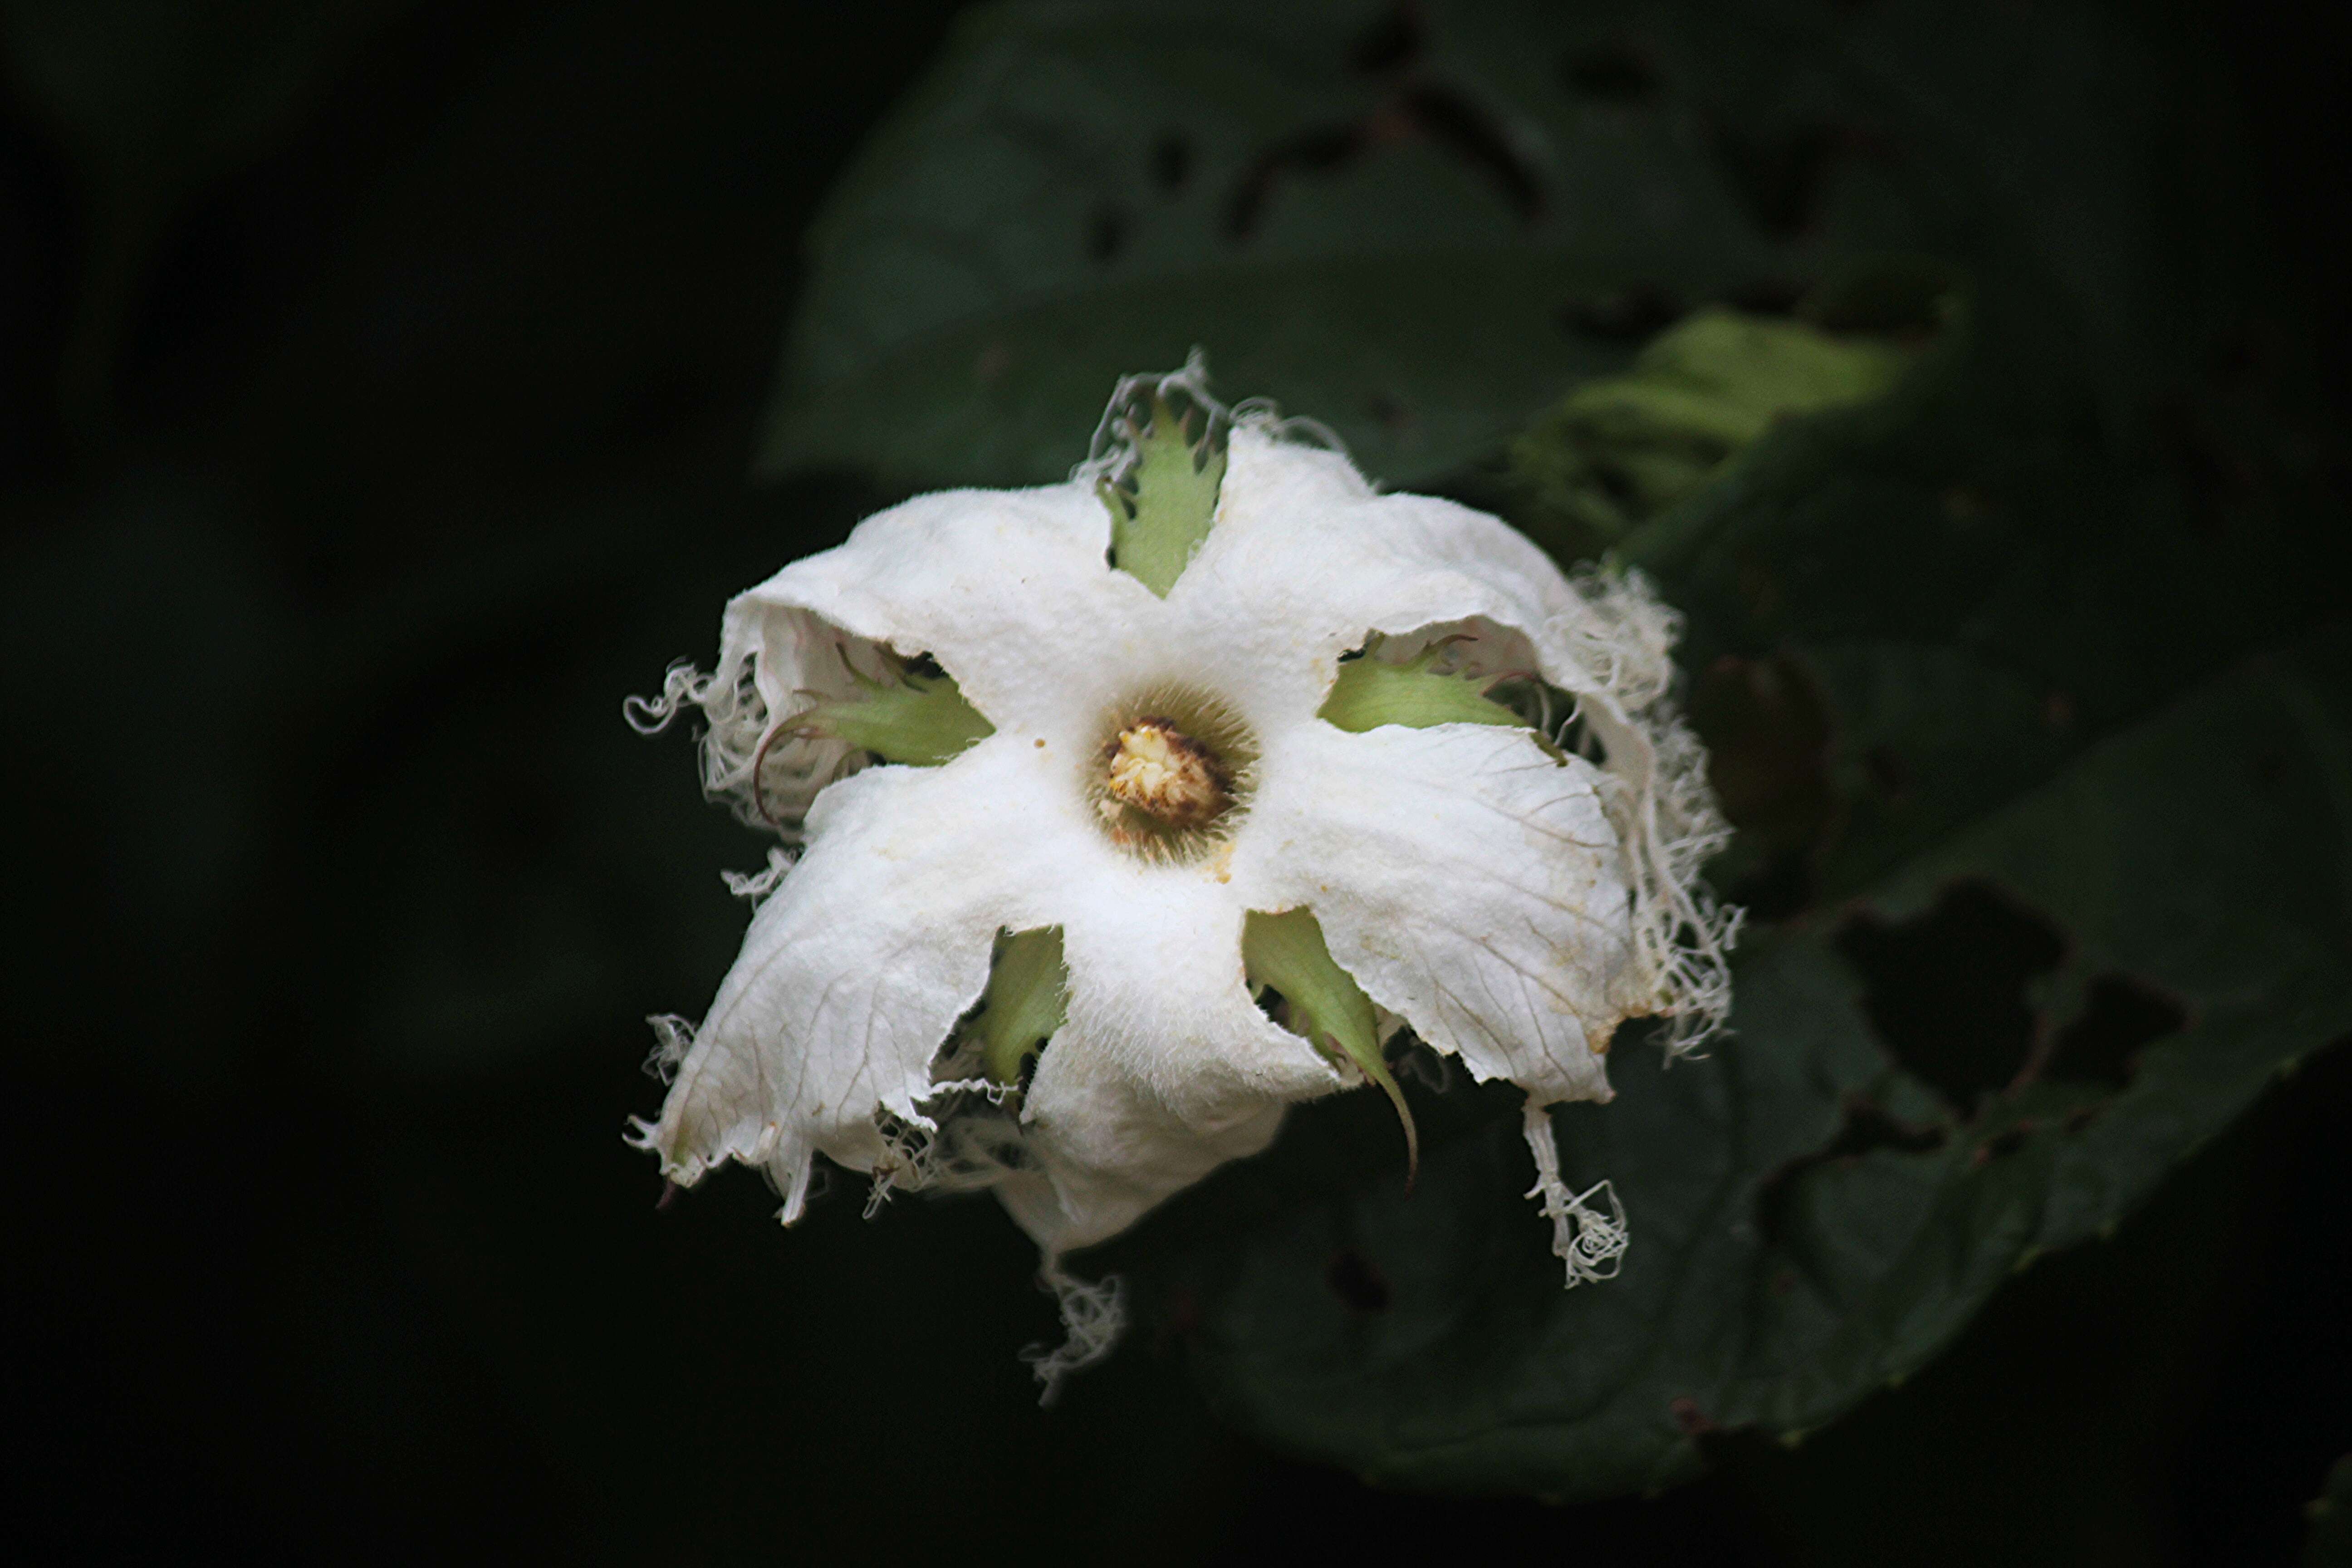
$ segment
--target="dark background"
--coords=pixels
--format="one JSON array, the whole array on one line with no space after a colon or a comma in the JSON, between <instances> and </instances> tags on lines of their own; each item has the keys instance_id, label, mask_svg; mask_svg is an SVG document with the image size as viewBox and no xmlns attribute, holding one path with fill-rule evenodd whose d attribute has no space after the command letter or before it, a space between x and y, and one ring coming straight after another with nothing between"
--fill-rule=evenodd
<instances>
[{"instance_id":1,"label":"dark background","mask_svg":"<svg viewBox=\"0 0 2352 1568\"><path fill-rule=\"evenodd\" d=\"M731 955L742 918L715 872L756 864L758 845L698 800L686 742L637 741L618 712L675 656L708 654L722 600L888 500L849 475L751 487L747 458L795 287L797 237L830 180L940 40L955 7L694 4L6 6L10 96L0 107L0 617L17 916L4 952L14 1080L7 1280L8 1535L18 1561L799 1559L871 1554L1146 1562L1513 1552L1604 1563L2289 1562L2326 1462L2351 1446L2352 1061L2327 1053L2189 1164L2117 1237L2023 1276L1932 1372L1794 1450L1727 1436L1713 1479L1662 1499L1581 1507L1383 1496L1220 1430L1187 1388L1181 1353L1140 1337L1044 1414L1014 1351L1055 1331L1028 1246L990 1204L898 1201L867 1225L844 1192L785 1236L760 1184L739 1173L660 1212L652 1163L622 1146L624 1117L656 1108L643 1015L698 1005ZM2228 48L2274 225L2342 397L2346 16L2245 6L2197 16Z\"/></svg>"}]
</instances>

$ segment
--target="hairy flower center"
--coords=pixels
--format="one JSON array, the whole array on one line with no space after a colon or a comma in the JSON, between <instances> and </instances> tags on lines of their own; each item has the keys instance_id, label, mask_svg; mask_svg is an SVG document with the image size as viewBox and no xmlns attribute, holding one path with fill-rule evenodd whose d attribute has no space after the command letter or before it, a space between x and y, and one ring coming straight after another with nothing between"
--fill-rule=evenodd
<instances>
[{"instance_id":1,"label":"hairy flower center","mask_svg":"<svg viewBox=\"0 0 2352 1568\"><path fill-rule=\"evenodd\" d=\"M1146 715L1123 727L1105 751L1105 785L1110 798L1174 827L1195 827L1213 820L1231 805L1231 778L1215 752L1183 732L1168 718Z\"/></svg>"},{"instance_id":2,"label":"hairy flower center","mask_svg":"<svg viewBox=\"0 0 2352 1568\"><path fill-rule=\"evenodd\" d=\"M1259 752L1255 738L1238 712L1217 694L1171 681L1134 691L1105 710L1097 744L1086 756L1082 785L1112 844L1150 864L1181 865L1212 859L1226 847L1249 809Z\"/></svg>"}]
</instances>

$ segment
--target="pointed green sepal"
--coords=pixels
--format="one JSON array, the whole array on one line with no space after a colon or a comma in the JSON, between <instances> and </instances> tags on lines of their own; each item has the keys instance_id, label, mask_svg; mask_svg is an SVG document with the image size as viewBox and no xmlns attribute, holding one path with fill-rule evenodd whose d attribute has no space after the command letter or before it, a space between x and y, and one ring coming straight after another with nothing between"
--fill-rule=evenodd
<instances>
[{"instance_id":1,"label":"pointed green sepal","mask_svg":"<svg viewBox=\"0 0 2352 1568\"><path fill-rule=\"evenodd\" d=\"M1332 959L1318 921L1309 910L1302 908L1277 914L1246 913L1242 950L1245 971L1252 983L1271 986L1291 1005L1294 1026L1302 1026L1311 1043L1328 1053L1334 1045L1387 1094L1402 1123L1408 1151L1408 1189L1417 1175L1418 1141L1415 1121L1379 1047L1373 1005L1357 983Z\"/></svg>"},{"instance_id":2,"label":"pointed green sepal","mask_svg":"<svg viewBox=\"0 0 2352 1568\"><path fill-rule=\"evenodd\" d=\"M895 686L875 681L852 670L859 692L854 697L821 703L795 717L793 728L803 733L841 740L878 755L887 762L923 766L943 763L993 732L993 726L963 699L951 677L909 674Z\"/></svg>"},{"instance_id":3,"label":"pointed green sepal","mask_svg":"<svg viewBox=\"0 0 2352 1568\"><path fill-rule=\"evenodd\" d=\"M1340 730L1360 733L1387 724L1418 728L1454 722L1525 727L1527 721L1510 709L1485 696L1475 678L1433 670L1430 666L1442 651L1442 645L1429 647L1404 664L1391 664L1371 654L1345 661L1318 716Z\"/></svg>"},{"instance_id":4,"label":"pointed green sepal","mask_svg":"<svg viewBox=\"0 0 2352 1568\"><path fill-rule=\"evenodd\" d=\"M1068 1003L1061 928L1049 927L1008 934L999 939L977 1027L982 1042L982 1070L991 1080L1004 1085L1018 1084L1025 1060L1040 1052L1064 1021Z\"/></svg>"},{"instance_id":5,"label":"pointed green sepal","mask_svg":"<svg viewBox=\"0 0 2352 1568\"><path fill-rule=\"evenodd\" d=\"M1119 480L1103 479L1098 489L1113 518L1111 564L1143 582L1157 596L1166 596L1212 528L1227 458L1223 446L1207 428L1195 437L1190 417L1181 417L1164 398L1154 397L1149 424L1139 430L1130 421L1126 429L1136 458Z\"/></svg>"}]
</instances>

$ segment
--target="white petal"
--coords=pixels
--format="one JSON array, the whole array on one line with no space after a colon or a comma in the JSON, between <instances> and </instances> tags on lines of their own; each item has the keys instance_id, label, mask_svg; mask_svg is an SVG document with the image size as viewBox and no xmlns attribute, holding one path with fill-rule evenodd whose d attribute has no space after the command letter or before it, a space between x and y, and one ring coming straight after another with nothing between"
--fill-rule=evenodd
<instances>
[{"instance_id":1,"label":"white petal","mask_svg":"<svg viewBox=\"0 0 2352 1568\"><path fill-rule=\"evenodd\" d=\"M727 1158L766 1166L787 1195L786 1220L797 1217L813 1152L868 1170L887 1152L875 1121L877 1110L928 1126L918 1103L929 1093L931 1063L951 1027L984 990L997 929L1040 925L1040 897L1069 875L1071 855L1088 849L1036 806L1055 763L1027 742L998 735L940 768L877 767L829 788L809 817L810 848L757 913L739 955L677 1076L658 1122L646 1136L671 1179L688 1184Z\"/></svg>"},{"instance_id":2,"label":"white petal","mask_svg":"<svg viewBox=\"0 0 2352 1568\"><path fill-rule=\"evenodd\" d=\"M1625 850L1642 983L1664 984L1662 1005L1675 1017L1669 1046L1685 1049L1716 1025L1729 1006L1726 954L1738 923L1696 884L1697 869L1728 837L1705 780L1705 754L1670 700L1678 618L1635 573L1564 576L1540 550L1500 521L1440 499L1374 493L1342 456L1286 441L1246 426L1234 431L1216 527L1169 599L1186 613L1196 645L1222 648L1226 668L1249 669L1269 696L1253 711L1265 733L1281 730L1272 710L1298 710L1300 689L1314 692L1302 710L1313 712L1336 672L1338 656L1374 631L1396 637L1468 631L1465 668L1493 673L1532 668L1551 686L1572 695L1587 731L1602 747L1611 784L1603 799Z\"/></svg>"},{"instance_id":3,"label":"white petal","mask_svg":"<svg viewBox=\"0 0 2352 1568\"><path fill-rule=\"evenodd\" d=\"M772 714L789 711L812 642L834 627L908 655L929 653L958 681L964 696L1000 730L1045 734L1085 697L1088 677L1101 667L1107 641L1164 621L1167 610L1139 581L1107 565L1109 513L1087 484L1074 483L1013 491L959 490L919 497L861 522L844 545L795 563L730 604L726 631L727 664L756 657L760 687Z\"/></svg>"},{"instance_id":4,"label":"white petal","mask_svg":"<svg viewBox=\"0 0 2352 1568\"><path fill-rule=\"evenodd\" d=\"M1292 731L1264 759L1259 798L1235 845L1234 884L1253 910L1312 909L1335 958L1380 1005L1403 1016L1433 1047L1460 1055L1478 1079L1506 1078L1527 1088L1534 1103L1610 1097L1601 1054L1620 1020L1656 1005L1656 982L1635 947L1623 855L1601 801L1600 772L1580 759L1556 762L1525 731L1495 726L1383 727L1355 735L1318 723Z\"/></svg>"},{"instance_id":5,"label":"white petal","mask_svg":"<svg viewBox=\"0 0 2352 1568\"><path fill-rule=\"evenodd\" d=\"M1255 1152L1273 1138L1284 1105L1342 1089L1347 1081L1308 1043L1271 1022L1245 989L1241 953L1242 904L1213 868L1140 867L1113 855L1084 883L1061 889L1061 916L1071 990L1068 1020L1045 1049L1024 1107L1030 1147L1050 1186L1014 1184L1003 1194L1015 1216L1049 1254L1106 1238L1228 1159Z\"/></svg>"},{"instance_id":6,"label":"white petal","mask_svg":"<svg viewBox=\"0 0 2352 1568\"><path fill-rule=\"evenodd\" d=\"M1335 673L1339 654L1363 645L1367 632L1399 634L1440 623L1482 617L1540 639L1548 625L1580 614L1581 598L1547 555L1500 520L1440 499L1374 493L1342 455L1272 438L1245 426L1234 431L1216 526L1169 597L1192 620L1216 627L1213 639L1230 647L1263 679L1306 684L1312 692L1304 710L1314 711Z\"/></svg>"},{"instance_id":7,"label":"white petal","mask_svg":"<svg viewBox=\"0 0 2352 1568\"><path fill-rule=\"evenodd\" d=\"M1006 1181L996 1190L1008 1211L1048 1257L1104 1240L1123 1231L1160 1203L1206 1176L1221 1163L1262 1152L1277 1133L1286 1107L1282 1100L1252 1100L1244 1114L1210 1133L1199 1132L1181 1121L1102 1054L1078 1049L1066 1028L1041 1061L1030 1102L1044 1117L1028 1129L1028 1150L1036 1168ZM1046 1062L1055 1062L1054 1075L1045 1077Z\"/></svg>"},{"instance_id":8,"label":"white petal","mask_svg":"<svg viewBox=\"0 0 2352 1568\"><path fill-rule=\"evenodd\" d=\"M1224 661L1269 686L1310 688L1312 712L1336 673L1338 655L1363 645L1366 635L1473 629L1496 645L1472 665L1493 672L1533 667L1549 684L1588 700L1599 721L1646 749L1641 722L1626 721L1664 696L1675 674L1670 656L1679 622L1638 576L1570 578L1536 545L1500 520L1440 498L1376 493L1341 454L1286 441L1245 426L1234 431L1216 526L1170 596L1200 647L1224 649Z\"/></svg>"}]
</instances>

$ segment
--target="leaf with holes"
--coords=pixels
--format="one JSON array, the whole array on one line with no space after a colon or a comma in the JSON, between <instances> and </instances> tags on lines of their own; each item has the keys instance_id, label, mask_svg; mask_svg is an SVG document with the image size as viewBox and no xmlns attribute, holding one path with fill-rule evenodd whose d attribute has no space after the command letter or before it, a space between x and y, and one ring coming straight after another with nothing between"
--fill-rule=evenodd
<instances>
[{"instance_id":1,"label":"leaf with holes","mask_svg":"<svg viewBox=\"0 0 2352 1568\"><path fill-rule=\"evenodd\" d=\"M1197 1189L1096 1262L1125 1269L1223 1410L1259 1436L1395 1485L1582 1499L1656 1487L1694 1473L1704 1432L1740 1426L1793 1438L1925 1364L2019 1267L2110 1230L2171 1170L2304 1057L2352 1029L2352 624L2341 619L2342 543L2322 452L2344 440L2294 357L2291 321L2242 348L2263 301L2259 268L2196 270L2168 246L2178 215L2156 202L2059 234L2033 204L2002 208L1984 181L1966 308L1888 397L1780 425L1625 542L1687 615L1691 705L1741 838L1717 874L1759 918L1737 961L1733 1039L1669 1071L1628 1037L1612 1070L1619 1099L1560 1114L1563 1169L1573 1184L1610 1178L1632 1216L1633 1249L1609 1286L1561 1293L1535 1215L1510 1195L1529 1175L1508 1093L1412 1089L1424 1153L1411 1196L1373 1106L1344 1100L1299 1115L1270 1154ZM1874 61L1913 102L1952 102L1980 59L1914 42ZM2011 130L2064 142L2072 113L2045 104L2043 128L1985 81ZM2084 287L2111 264L2138 292ZM2107 132L2157 137L2154 110ZM2123 76L2153 68L2119 47Z\"/></svg>"},{"instance_id":2,"label":"leaf with holes","mask_svg":"<svg viewBox=\"0 0 2352 1568\"><path fill-rule=\"evenodd\" d=\"M2238 665L2082 752L2064 770L1878 882L1862 915L1785 921L1751 941L1738 965L1735 1039L1696 1064L1622 1063L1615 1102L1559 1113L1570 1184L1611 1177L1633 1213L1634 1250L1610 1288L1562 1293L1535 1219L1512 1197L1526 1156L1507 1098L1456 1090L1418 1100L1425 1136L1420 1184L1411 1195L1367 1106L1348 1100L1297 1120L1271 1155L1190 1196L1120 1252L1166 1322L1183 1332L1213 1398L1244 1426L1389 1484L1584 1498L1657 1487L1694 1472L1697 1434L1720 1426L1801 1434L1927 1362L2014 1268L2113 1226L2185 1152L2228 1124L2282 1068L2352 1025L2344 876L2352 848L2352 632L2337 627Z\"/></svg>"},{"instance_id":3,"label":"leaf with holes","mask_svg":"<svg viewBox=\"0 0 2352 1568\"><path fill-rule=\"evenodd\" d=\"M1654 326L1706 300L1785 302L1835 258L1862 250L1939 247L1958 235L1948 185L1902 177L1905 154L1869 128L1879 109L1865 71L1819 104L1809 42L1759 10L1333 0L1276 6L1203 0L1150 5L1022 2L979 9L828 202L811 239L811 271L761 451L767 467L855 464L905 486L1055 480L1083 454L1104 384L1204 348L1222 385L1329 422L1370 471L1402 484L1481 457L1580 379L1622 367Z\"/></svg>"},{"instance_id":4,"label":"leaf with holes","mask_svg":"<svg viewBox=\"0 0 2352 1568\"><path fill-rule=\"evenodd\" d=\"M1902 334L1901 277L1967 280L1886 396L1776 424L1737 456L1641 495L1622 549L1688 614L1689 701L1740 839L1716 875L1759 920L1738 962L1734 1039L1669 1072L1633 1037L1617 1047L1615 1103L1560 1112L1563 1173L1580 1188L1609 1177L1631 1215L1633 1245L1614 1281L1566 1293L1531 1206L1515 1092L1405 1082L1423 1154L1412 1195L1384 1105L1351 1095L1299 1114L1269 1155L1229 1168L1088 1261L1129 1275L1140 1310L1183 1343L1215 1403L1264 1438L1399 1485L1582 1498L1661 1486L1696 1469L1698 1435L1722 1426L1798 1435L1926 1363L2021 1264L2106 1230L2292 1063L2352 1026L2352 631L2336 625L2326 454L2346 438L2322 418L2270 268L2193 38L2144 38L2112 7L2003 7L1969 21L1906 0L1823 14L1811 5L1078 4L984 7L836 193L819 228L764 450L769 465L855 464L901 484L1053 479L1081 454L1102 385L1202 345L1225 386L1328 421L1391 482L1483 463L1582 379L1615 371L1698 302L1840 310L1835 325ZM1924 265L1853 265L1899 249Z\"/></svg>"}]
</instances>

